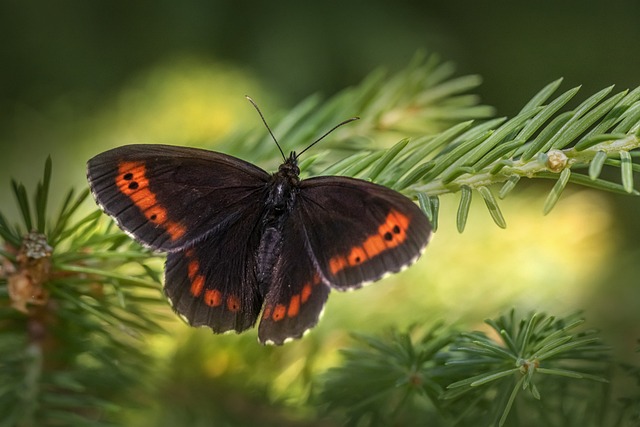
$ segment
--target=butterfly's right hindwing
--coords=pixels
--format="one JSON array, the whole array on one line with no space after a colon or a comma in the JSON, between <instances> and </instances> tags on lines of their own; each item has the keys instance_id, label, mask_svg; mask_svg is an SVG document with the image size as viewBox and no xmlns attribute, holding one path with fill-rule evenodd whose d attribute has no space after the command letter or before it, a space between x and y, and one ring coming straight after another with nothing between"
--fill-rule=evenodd
<instances>
[{"instance_id":1,"label":"butterfly's right hindwing","mask_svg":"<svg viewBox=\"0 0 640 427\"><path fill-rule=\"evenodd\" d=\"M174 310L193 326L207 326L217 333L232 331L240 332L254 325L262 306L263 298L259 288L255 272L257 268L255 254L261 237L256 228L259 221L260 211L248 212L243 220L232 227L219 231L214 237L206 238L193 247L182 251L168 254L165 269L165 292Z\"/></svg>"}]
</instances>

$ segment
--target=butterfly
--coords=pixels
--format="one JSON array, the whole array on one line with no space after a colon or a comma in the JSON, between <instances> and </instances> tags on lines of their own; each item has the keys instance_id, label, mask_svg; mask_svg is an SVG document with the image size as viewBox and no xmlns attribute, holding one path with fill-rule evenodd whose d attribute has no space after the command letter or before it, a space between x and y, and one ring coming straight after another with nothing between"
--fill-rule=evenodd
<instances>
[{"instance_id":1,"label":"butterfly","mask_svg":"<svg viewBox=\"0 0 640 427\"><path fill-rule=\"evenodd\" d=\"M429 241L432 228L426 216L412 200L389 188L363 180L339 176L321 176L300 180L297 153L285 157L277 172L270 174L255 165L226 154L201 149L164 145L126 145L98 154L87 162L87 177L93 196L104 212L111 216L126 233L146 247L166 253L164 292L175 311L192 326L208 326L216 333L231 331L241 332L254 326L259 318L258 337L260 342L279 345L301 336L317 324L331 289L342 291L356 289L389 273L399 271L416 261ZM261 112L252 101L272 136Z\"/></svg>"}]
</instances>

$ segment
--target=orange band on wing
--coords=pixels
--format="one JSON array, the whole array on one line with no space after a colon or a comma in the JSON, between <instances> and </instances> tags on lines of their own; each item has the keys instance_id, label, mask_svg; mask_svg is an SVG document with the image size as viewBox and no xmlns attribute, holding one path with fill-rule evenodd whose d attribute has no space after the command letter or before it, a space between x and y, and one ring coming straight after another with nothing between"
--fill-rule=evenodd
<instances>
[{"instance_id":1,"label":"orange band on wing","mask_svg":"<svg viewBox=\"0 0 640 427\"><path fill-rule=\"evenodd\" d=\"M185 255L187 260L187 275L190 282L190 293L193 297L198 298L202 296L204 303L210 307L224 307L231 312L239 312L242 308L242 304L239 297L233 294L225 297L221 291L215 288L211 289L214 284L210 282L206 284L207 281L200 269L200 264L196 258L195 249L191 248L185 251ZM210 287L205 290L205 286Z\"/></svg>"},{"instance_id":2,"label":"orange band on wing","mask_svg":"<svg viewBox=\"0 0 640 427\"><path fill-rule=\"evenodd\" d=\"M228 310L232 312L236 312L240 310L241 306L240 301L237 296L231 295L227 298L227 306Z\"/></svg>"},{"instance_id":3,"label":"orange band on wing","mask_svg":"<svg viewBox=\"0 0 640 427\"><path fill-rule=\"evenodd\" d=\"M200 297L204 288L205 282L205 277L199 273L199 262L195 259L193 259L194 255L193 249L189 249L186 254L189 259L190 257L187 268L188 277L191 284L190 288L190 292L195 298Z\"/></svg>"},{"instance_id":4,"label":"orange band on wing","mask_svg":"<svg viewBox=\"0 0 640 427\"><path fill-rule=\"evenodd\" d=\"M378 228L377 233L370 236L360 245L352 247L347 255L339 255L334 257L329 260L329 271L334 275L347 268L356 266L390 249L398 246L406 240L407 236L407 231L410 224L410 219L405 215L392 209L386 217L384 222Z\"/></svg>"},{"instance_id":5,"label":"orange band on wing","mask_svg":"<svg viewBox=\"0 0 640 427\"><path fill-rule=\"evenodd\" d=\"M274 321L278 321L283 319L285 316L287 308L285 305L279 304L278 305L277 304L273 310L273 312L272 317Z\"/></svg>"},{"instance_id":6,"label":"orange band on wing","mask_svg":"<svg viewBox=\"0 0 640 427\"><path fill-rule=\"evenodd\" d=\"M116 178L116 184L120 191L130 199L134 204L145 216L149 221L164 228L169 235L172 241L174 241L182 237L186 231L186 227L178 222L169 220L166 209L158 203L156 195L149 189L149 182L146 176L146 168L143 162L120 162L118 175Z\"/></svg>"},{"instance_id":7,"label":"orange band on wing","mask_svg":"<svg viewBox=\"0 0 640 427\"><path fill-rule=\"evenodd\" d=\"M212 289L210 290L206 290L204 296L204 300L206 304L212 307L220 306L222 303L222 296L221 292L216 289Z\"/></svg>"},{"instance_id":8,"label":"orange band on wing","mask_svg":"<svg viewBox=\"0 0 640 427\"><path fill-rule=\"evenodd\" d=\"M191 283L190 292L194 297L199 297L201 294L204 287L205 282L205 278L201 275L198 275L191 279Z\"/></svg>"},{"instance_id":9,"label":"orange band on wing","mask_svg":"<svg viewBox=\"0 0 640 427\"><path fill-rule=\"evenodd\" d=\"M300 308L300 295L296 293L291 299L288 307L287 314L288 317L294 317L298 315Z\"/></svg>"},{"instance_id":10,"label":"orange band on wing","mask_svg":"<svg viewBox=\"0 0 640 427\"><path fill-rule=\"evenodd\" d=\"M303 287L301 293L301 301L302 303L306 303L310 296L311 296L312 288L310 283L306 283Z\"/></svg>"},{"instance_id":11,"label":"orange band on wing","mask_svg":"<svg viewBox=\"0 0 640 427\"><path fill-rule=\"evenodd\" d=\"M278 304L274 306L270 305L266 305L263 311L263 319L270 319L277 322L285 318L285 317L292 318L298 316L302 307L309 299L313 291L313 287L322 284L320 277L316 272L312 282L308 282L303 285L300 293L293 295L289 300L288 304Z\"/></svg>"}]
</instances>

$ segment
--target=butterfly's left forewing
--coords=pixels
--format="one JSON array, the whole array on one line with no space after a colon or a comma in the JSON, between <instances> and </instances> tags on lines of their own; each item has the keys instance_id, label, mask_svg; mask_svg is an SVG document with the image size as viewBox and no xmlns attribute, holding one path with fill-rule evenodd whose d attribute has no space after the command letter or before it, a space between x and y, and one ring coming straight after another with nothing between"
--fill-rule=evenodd
<instances>
[{"instance_id":1,"label":"butterfly's left forewing","mask_svg":"<svg viewBox=\"0 0 640 427\"><path fill-rule=\"evenodd\" d=\"M416 261L429 241L432 230L429 220L416 204L406 197L386 187L361 180L345 177L318 177L302 181L296 207L303 225L311 257L324 282L338 290L355 289L366 283L378 280L386 274L399 271Z\"/></svg>"}]
</instances>

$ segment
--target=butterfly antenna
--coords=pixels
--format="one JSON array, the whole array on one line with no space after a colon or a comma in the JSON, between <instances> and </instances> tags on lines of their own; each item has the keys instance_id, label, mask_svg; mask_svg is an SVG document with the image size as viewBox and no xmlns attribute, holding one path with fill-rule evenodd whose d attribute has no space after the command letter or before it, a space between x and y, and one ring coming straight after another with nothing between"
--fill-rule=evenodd
<instances>
[{"instance_id":1,"label":"butterfly antenna","mask_svg":"<svg viewBox=\"0 0 640 427\"><path fill-rule=\"evenodd\" d=\"M302 154L319 142L335 130L340 127L353 121L361 119L358 117L353 117L351 118L343 121L332 128L316 140L303 150L299 153L297 153L296 158L296 159Z\"/></svg>"},{"instance_id":2,"label":"butterfly antenna","mask_svg":"<svg viewBox=\"0 0 640 427\"><path fill-rule=\"evenodd\" d=\"M255 101L250 97L245 95L246 99L252 104L257 111L263 122L268 131L278 148L282 156L284 161L286 161L286 157L278 142L269 126L266 121L261 111Z\"/></svg>"}]
</instances>

